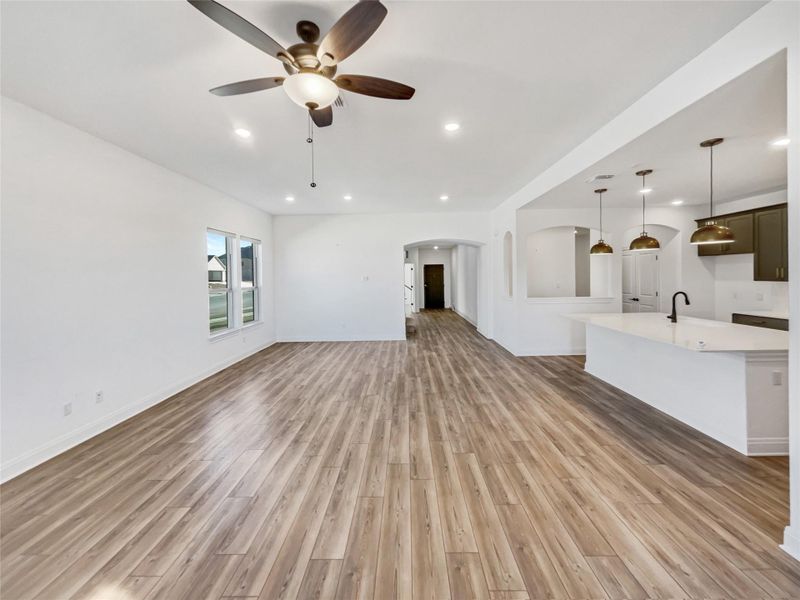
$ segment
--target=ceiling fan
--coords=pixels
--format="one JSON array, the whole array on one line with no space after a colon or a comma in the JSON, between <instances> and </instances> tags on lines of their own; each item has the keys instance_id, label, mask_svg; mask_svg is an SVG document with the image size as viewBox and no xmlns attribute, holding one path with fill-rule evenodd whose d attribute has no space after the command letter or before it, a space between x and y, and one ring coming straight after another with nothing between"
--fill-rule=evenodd
<instances>
[{"instance_id":1,"label":"ceiling fan","mask_svg":"<svg viewBox=\"0 0 800 600\"><path fill-rule=\"evenodd\" d=\"M404 100L410 99L415 92L414 88L397 82L370 76L345 74L336 76L338 64L352 54L366 42L381 24L388 11L379 0L362 0L346 12L332 27L319 43L320 29L314 22L302 20L297 23L296 30L301 42L285 48L251 23L214 0L188 0L190 4L221 26L281 62L289 77L267 77L237 82L213 88L210 92L219 96L244 94L282 86L291 100L308 111L314 123L319 127L330 126L333 118L332 105L338 97L340 89L373 97Z\"/></svg>"}]
</instances>

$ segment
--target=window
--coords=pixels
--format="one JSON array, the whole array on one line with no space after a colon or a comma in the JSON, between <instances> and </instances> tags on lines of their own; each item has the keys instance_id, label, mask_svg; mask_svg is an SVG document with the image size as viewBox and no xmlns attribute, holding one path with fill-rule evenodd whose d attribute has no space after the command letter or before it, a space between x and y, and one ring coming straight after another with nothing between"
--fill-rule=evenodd
<instances>
[{"instance_id":1,"label":"window","mask_svg":"<svg viewBox=\"0 0 800 600\"><path fill-rule=\"evenodd\" d=\"M208 282L209 304L209 327L211 334L231 328L232 305L231 298L230 278L228 276L228 267L233 263L230 259L232 247L232 236L214 231L207 231Z\"/></svg>"},{"instance_id":2,"label":"window","mask_svg":"<svg viewBox=\"0 0 800 600\"><path fill-rule=\"evenodd\" d=\"M226 331L230 331L259 320L260 276L259 277L260 241L214 230L207 230L208 287L209 299L209 331L212 336Z\"/></svg>"},{"instance_id":3,"label":"window","mask_svg":"<svg viewBox=\"0 0 800 600\"><path fill-rule=\"evenodd\" d=\"M258 320L258 316L257 312L259 292L257 273L258 257L258 241L242 238L239 243L240 253L240 264L242 309L242 323L249 323Z\"/></svg>"}]
</instances>

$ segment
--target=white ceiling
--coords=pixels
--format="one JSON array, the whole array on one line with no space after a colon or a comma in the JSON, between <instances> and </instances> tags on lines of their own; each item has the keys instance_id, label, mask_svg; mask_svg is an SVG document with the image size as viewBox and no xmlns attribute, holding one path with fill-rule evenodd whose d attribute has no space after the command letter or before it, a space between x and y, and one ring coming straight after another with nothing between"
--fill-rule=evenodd
<instances>
[{"instance_id":1,"label":"white ceiling","mask_svg":"<svg viewBox=\"0 0 800 600\"><path fill-rule=\"evenodd\" d=\"M413 100L399 103L345 93L346 108L335 111L334 126L317 132L317 189L310 189L306 115L280 89L223 99L206 92L211 86L284 72L280 64L218 26L183 1L141 2L3 2L2 9L2 93L167 167L273 213L308 213L485 210L497 205L654 86L764 4L752 2L386 2L390 13L379 30L339 71L392 78L418 88ZM229 2L224 3L288 46L295 41L294 23L302 18L316 21L324 32L352 3L326 2ZM448 135L441 126L452 119L462 123L461 131ZM254 136L245 142L232 134L235 127L249 128ZM348 192L355 197L349 204L341 198ZM451 196L446 204L438 200L441 193ZM284 201L288 194L297 198L292 205Z\"/></svg>"},{"instance_id":2,"label":"white ceiling","mask_svg":"<svg viewBox=\"0 0 800 600\"><path fill-rule=\"evenodd\" d=\"M787 184L787 155L785 147L774 147L770 143L786 134L786 56L782 52L745 73L554 189L529 203L526 208L569 208L597 206L596 188L608 188L603 198L604 206L641 206L641 179L633 174L640 169L653 169L653 174L647 177L647 186L653 190L647 197L648 205L668 204L681 198L686 205L708 202L709 184L709 150L698 146L705 139L722 137L726 140L714 149L714 202L724 202L785 188ZM600 173L616 175L612 180L590 183L586 180Z\"/></svg>"}]
</instances>

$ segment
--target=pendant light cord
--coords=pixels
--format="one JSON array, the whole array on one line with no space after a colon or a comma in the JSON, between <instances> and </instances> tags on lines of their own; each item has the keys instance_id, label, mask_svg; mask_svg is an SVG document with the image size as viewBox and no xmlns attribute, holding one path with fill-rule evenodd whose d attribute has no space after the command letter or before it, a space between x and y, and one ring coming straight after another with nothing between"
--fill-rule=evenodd
<instances>
[{"instance_id":1,"label":"pendant light cord","mask_svg":"<svg viewBox=\"0 0 800 600\"><path fill-rule=\"evenodd\" d=\"M643 190L642 195L642 235L646 235L645 226L645 194ZM646 175L642 175L642 190L646 189L645 186L645 181Z\"/></svg>"},{"instance_id":2,"label":"pendant light cord","mask_svg":"<svg viewBox=\"0 0 800 600\"><path fill-rule=\"evenodd\" d=\"M603 192L599 193L600 213L600 238L602 241L603 237L603 231L602 210L602 193Z\"/></svg>"},{"instance_id":3,"label":"pendant light cord","mask_svg":"<svg viewBox=\"0 0 800 600\"><path fill-rule=\"evenodd\" d=\"M710 196L709 194L710 202L710 217L714 218L713 217L713 149L713 145L709 146L710 154Z\"/></svg>"}]
</instances>

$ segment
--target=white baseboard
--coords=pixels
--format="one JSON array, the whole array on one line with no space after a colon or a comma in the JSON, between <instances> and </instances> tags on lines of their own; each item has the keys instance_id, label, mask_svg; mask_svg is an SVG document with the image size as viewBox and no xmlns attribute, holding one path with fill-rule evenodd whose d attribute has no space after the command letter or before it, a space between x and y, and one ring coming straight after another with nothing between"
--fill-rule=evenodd
<instances>
[{"instance_id":1,"label":"white baseboard","mask_svg":"<svg viewBox=\"0 0 800 600\"><path fill-rule=\"evenodd\" d=\"M372 334L360 335L359 334L331 336L307 336L303 335L293 336L279 336L277 341L282 343L285 342L289 343L294 342L344 342L367 341L406 341L405 332L401 335L376 335Z\"/></svg>"},{"instance_id":2,"label":"white baseboard","mask_svg":"<svg viewBox=\"0 0 800 600\"><path fill-rule=\"evenodd\" d=\"M779 547L788 554L800 562L800 530L796 527L790 526L785 527L784 534L784 543Z\"/></svg>"},{"instance_id":3,"label":"white baseboard","mask_svg":"<svg viewBox=\"0 0 800 600\"><path fill-rule=\"evenodd\" d=\"M785 456L789 455L789 437L777 437L775 438L748 438L747 443L747 456Z\"/></svg>"},{"instance_id":4,"label":"white baseboard","mask_svg":"<svg viewBox=\"0 0 800 600\"><path fill-rule=\"evenodd\" d=\"M461 317L471 324L477 327L477 324L475 320L474 320L466 314L454 307L453 306L452 310Z\"/></svg>"},{"instance_id":5,"label":"white baseboard","mask_svg":"<svg viewBox=\"0 0 800 600\"><path fill-rule=\"evenodd\" d=\"M0 465L0 483L3 483L87 440L163 401L202 380L274 344L277 340L272 340L222 362L194 376L149 395L142 399L126 405L96 420L67 433L52 441Z\"/></svg>"},{"instance_id":6,"label":"white baseboard","mask_svg":"<svg viewBox=\"0 0 800 600\"><path fill-rule=\"evenodd\" d=\"M514 352L515 356L521 357L528 356L540 356L585 355L586 351L585 347L548 347L546 348L527 348L519 349Z\"/></svg>"}]
</instances>

